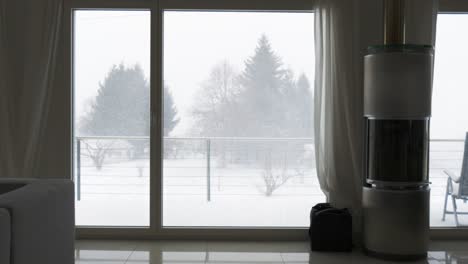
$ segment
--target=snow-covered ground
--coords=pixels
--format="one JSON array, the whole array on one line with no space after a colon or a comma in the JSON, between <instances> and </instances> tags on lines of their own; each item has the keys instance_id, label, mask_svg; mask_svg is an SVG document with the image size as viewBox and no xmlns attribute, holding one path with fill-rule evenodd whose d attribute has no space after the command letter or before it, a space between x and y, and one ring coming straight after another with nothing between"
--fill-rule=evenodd
<instances>
[{"instance_id":1,"label":"snow-covered ground","mask_svg":"<svg viewBox=\"0 0 468 264\"><path fill-rule=\"evenodd\" d=\"M296 175L268 196L264 194L265 186L262 176L263 170L258 168L251 168L227 166L219 169L215 164L211 170L210 202L208 197L206 161L193 159L191 160L168 160L164 161L163 184L163 224L169 226L307 226L309 222L307 213L314 204L325 201L325 197L320 191L314 168L302 169L303 174L297 175L297 171L290 169L290 175ZM141 177L137 168L138 161L129 161L105 166L99 171L91 166L82 168L81 185L81 200L76 202L77 225L142 226L147 226L149 222L149 173L147 163ZM256 217L252 218L251 212L255 212Z\"/></svg>"},{"instance_id":2,"label":"snow-covered ground","mask_svg":"<svg viewBox=\"0 0 468 264\"><path fill-rule=\"evenodd\" d=\"M294 169L289 167L288 173L295 176L282 186L275 190L271 196L266 196L264 192L265 185L262 176L265 170L256 166L227 165L223 167L213 161L210 173L210 202L208 197L206 159L193 158L180 160L169 159L164 161L163 182L163 225L168 226L222 226L291 227L305 227L309 225L308 215L311 207L316 203L323 202L325 198L319 187L315 170L311 168ZM149 168L148 160L138 160L136 161L123 161L107 164L100 170L85 162L81 169L81 199L76 202L76 224L84 226L149 226ZM443 169L450 169L457 173L460 172L463 143L442 143L436 142L431 145L430 179L431 183L431 226L455 226L453 215L448 215L445 221L441 221L447 177L443 173ZM468 212L468 204L458 201L459 210ZM460 223L468 225L468 216L460 216ZM452 209L450 199L447 208ZM280 173L279 169L274 173Z\"/></svg>"}]
</instances>

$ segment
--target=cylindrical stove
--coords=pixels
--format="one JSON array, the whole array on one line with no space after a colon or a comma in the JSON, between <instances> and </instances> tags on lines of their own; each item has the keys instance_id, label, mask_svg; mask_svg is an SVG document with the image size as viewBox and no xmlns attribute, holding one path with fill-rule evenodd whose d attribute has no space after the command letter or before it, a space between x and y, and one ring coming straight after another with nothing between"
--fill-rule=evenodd
<instances>
[{"instance_id":1,"label":"cylindrical stove","mask_svg":"<svg viewBox=\"0 0 468 264\"><path fill-rule=\"evenodd\" d=\"M366 162L363 192L364 234L364 245L367 253L380 257L394 259L416 259L426 257L429 237L429 203L430 191L428 179L429 151L429 130L431 110L433 52L432 46L420 45L394 44L370 47L364 61L364 111L366 138Z\"/></svg>"}]
</instances>

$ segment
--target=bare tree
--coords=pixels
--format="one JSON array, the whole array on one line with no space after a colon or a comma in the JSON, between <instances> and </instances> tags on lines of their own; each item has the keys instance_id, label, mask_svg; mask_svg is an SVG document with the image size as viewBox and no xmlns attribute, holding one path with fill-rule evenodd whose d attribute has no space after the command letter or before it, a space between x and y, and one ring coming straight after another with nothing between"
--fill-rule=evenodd
<instances>
[{"instance_id":1,"label":"bare tree","mask_svg":"<svg viewBox=\"0 0 468 264\"><path fill-rule=\"evenodd\" d=\"M236 114L237 95L239 92L239 86L237 80L238 74L232 65L226 59L213 67L209 77L202 85L197 99L197 103L193 109L192 114L196 120L196 133L205 136L234 136L239 128L234 121Z\"/></svg>"},{"instance_id":2,"label":"bare tree","mask_svg":"<svg viewBox=\"0 0 468 264\"><path fill-rule=\"evenodd\" d=\"M264 187L262 191L267 197L272 196L273 192L288 182L292 178L300 174L300 172L296 170L296 174L288 174L288 167L286 155L283 159L282 169L276 173L273 164L272 157L270 152L268 152L265 157L264 168L262 174L262 179L264 183Z\"/></svg>"},{"instance_id":3,"label":"bare tree","mask_svg":"<svg viewBox=\"0 0 468 264\"><path fill-rule=\"evenodd\" d=\"M90 158L96 168L96 169L101 170L103 166L106 156L106 155L110 149L111 150L112 146L115 142L113 140L106 143L104 139L104 141L98 140L93 141L94 145L87 140L81 140L83 146L84 144L84 151L85 151L82 155Z\"/></svg>"}]
</instances>

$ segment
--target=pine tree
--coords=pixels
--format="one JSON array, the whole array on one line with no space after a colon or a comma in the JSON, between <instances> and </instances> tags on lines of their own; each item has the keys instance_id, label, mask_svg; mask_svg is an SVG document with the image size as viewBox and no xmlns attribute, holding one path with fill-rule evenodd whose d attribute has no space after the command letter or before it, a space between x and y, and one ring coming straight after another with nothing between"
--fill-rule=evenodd
<instances>
[{"instance_id":1,"label":"pine tree","mask_svg":"<svg viewBox=\"0 0 468 264\"><path fill-rule=\"evenodd\" d=\"M138 65L126 68L122 63L118 66L114 65L104 80L104 82L99 84L98 94L95 99L88 114L83 118L81 126L81 133L85 135L94 136L148 136L149 132L150 98L149 85L140 66Z\"/></svg>"},{"instance_id":2,"label":"pine tree","mask_svg":"<svg viewBox=\"0 0 468 264\"><path fill-rule=\"evenodd\" d=\"M98 94L91 106L90 111L82 118L80 131L82 135L89 136L118 136L123 137L150 136L150 87L148 82L145 78L142 68L138 65L131 67L126 67L122 64L113 66L102 83L99 84ZM178 123L177 112L172 95L166 85L164 91L164 136L168 135ZM143 155L145 149L149 144L149 140L133 139L126 140L133 146L133 157L137 157Z\"/></svg>"},{"instance_id":3,"label":"pine tree","mask_svg":"<svg viewBox=\"0 0 468 264\"><path fill-rule=\"evenodd\" d=\"M240 77L240 82L242 86L242 91L239 97L241 102L245 127L244 128L245 136L261 136L265 137L281 136L282 132L278 124L284 120L284 115L283 108L281 104L284 85L284 78L286 73L283 67L280 57L274 52L266 35L262 35L257 44L254 55L245 61L245 68Z\"/></svg>"},{"instance_id":4,"label":"pine tree","mask_svg":"<svg viewBox=\"0 0 468 264\"><path fill-rule=\"evenodd\" d=\"M293 77L288 77L287 86L284 92L284 98L283 102L284 110L287 116L284 125L288 130L284 132L290 137L313 137L313 97L308 78L302 73L297 80L294 80Z\"/></svg>"},{"instance_id":5,"label":"pine tree","mask_svg":"<svg viewBox=\"0 0 468 264\"><path fill-rule=\"evenodd\" d=\"M92 104L89 112L81 121L81 127L80 131L82 135L95 136L149 136L150 130L150 89L148 81L145 78L142 68L138 65L131 67L125 67L122 63L118 66L114 65L106 77L103 83L99 84L98 94ZM180 121L177 116L177 111L172 94L168 86L164 86L164 135L167 136L175 127Z\"/></svg>"},{"instance_id":6,"label":"pine tree","mask_svg":"<svg viewBox=\"0 0 468 264\"><path fill-rule=\"evenodd\" d=\"M298 136L303 137L313 137L314 133L313 125L314 119L314 101L310 83L308 79L305 74L301 74L296 84L297 90L296 103L296 107L298 111L298 129L299 133Z\"/></svg>"},{"instance_id":7,"label":"pine tree","mask_svg":"<svg viewBox=\"0 0 468 264\"><path fill-rule=\"evenodd\" d=\"M180 120L177 116L178 112L174 101L173 96L167 85L165 85L164 88L164 111L163 115L164 125L163 134L165 137L169 136L170 132L176 127Z\"/></svg>"},{"instance_id":8,"label":"pine tree","mask_svg":"<svg viewBox=\"0 0 468 264\"><path fill-rule=\"evenodd\" d=\"M296 80L292 70L285 68L280 58L274 51L267 37L263 34L259 39L253 55L245 61L244 69L239 76L226 61L218 64L212 69L209 77L202 85L192 113L196 121L193 131L202 136L266 137L311 137L313 132L312 114L313 99L308 78L303 74Z\"/></svg>"}]
</instances>

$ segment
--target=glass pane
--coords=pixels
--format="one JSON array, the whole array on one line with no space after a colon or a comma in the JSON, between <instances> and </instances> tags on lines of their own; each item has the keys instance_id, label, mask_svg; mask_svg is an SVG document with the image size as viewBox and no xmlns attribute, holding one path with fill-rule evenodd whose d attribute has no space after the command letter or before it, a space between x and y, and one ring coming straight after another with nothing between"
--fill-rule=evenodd
<instances>
[{"instance_id":1,"label":"glass pane","mask_svg":"<svg viewBox=\"0 0 468 264\"><path fill-rule=\"evenodd\" d=\"M468 167L468 154L464 158L465 148L465 136L468 131L468 77L466 69L468 69L468 34L460 34L460 29L468 27L468 14L438 14L433 98L431 128L430 168L431 194L431 226L456 226L454 214L448 214L442 219L444 208L453 212L453 202L451 196L446 197L448 175L443 171L449 171L457 177L461 176L463 159ZM468 204L461 199L455 199L458 212L468 212ZM459 225L468 225L468 215L458 215ZM468 186L468 174L460 179L460 184ZM459 184L453 183L453 192L457 193ZM463 197L468 198L468 193L460 193Z\"/></svg>"},{"instance_id":2,"label":"glass pane","mask_svg":"<svg viewBox=\"0 0 468 264\"><path fill-rule=\"evenodd\" d=\"M369 159L368 164L368 180L389 182L389 181L410 183L427 182L428 174L428 157L427 153L429 146L429 120L368 120L368 133L369 137L368 146Z\"/></svg>"},{"instance_id":3,"label":"glass pane","mask_svg":"<svg viewBox=\"0 0 468 264\"><path fill-rule=\"evenodd\" d=\"M163 172L163 226L234 227L305 227L309 225L309 211L314 204L325 200L316 178L313 132L314 33L314 13L222 12L196 12L166 11L164 15L164 149Z\"/></svg>"},{"instance_id":4,"label":"glass pane","mask_svg":"<svg viewBox=\"0 0 468 264\"><path fill-rule=\"evenodd\" d=\"M75 159L74 176L76 187L76 224L82 226L149 226L149 152L150 88L149 84L150 64L150 11L116 11L80 10L74 12L74 125Z\"/></svg>"}]
</instances>

